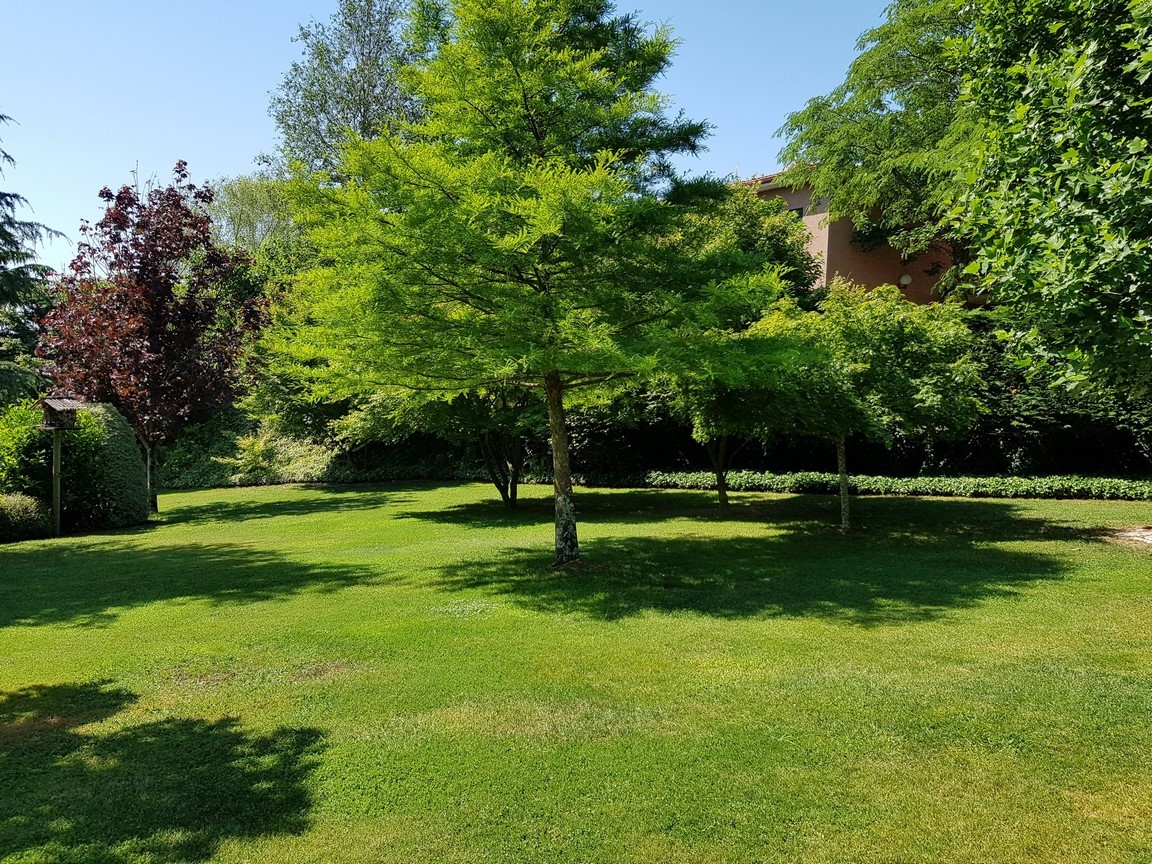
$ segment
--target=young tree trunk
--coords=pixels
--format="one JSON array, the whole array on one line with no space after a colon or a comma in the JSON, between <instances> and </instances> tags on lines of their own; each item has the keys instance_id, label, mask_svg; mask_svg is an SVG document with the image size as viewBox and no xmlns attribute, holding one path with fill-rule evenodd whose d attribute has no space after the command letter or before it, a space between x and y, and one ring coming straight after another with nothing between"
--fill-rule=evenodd
<instances>
[{"instance_id":1,"label":"young tree trunk","mask_svg":"<svg viewBox=\"0 0 1152 864\"><path fill-rule=\"evenodd\" d=\"M158 498L156 486L156 467L155 446L146 442L144 444L146 466L147 490L149 500L150 512L154 514L158 512Z\"/></svg>"},{"instance_id":2,"label":"young tree trunk","mask_svg":"<svg viewBox=\"0 0 1152 864\"><path fill-rule=\"evenodd\" d=\"M501 467L504 463L503 454L496 453L487 434L481 434L478 442L485 468L491 482L497 489L505 506L514 506L510 498L509 478Z\"/></svg>"},{"instance_id":3,"label":"young tree trunk","mask_svg":"<svg viewBox=\"0 0 1152 864\"><path fill-rule=\"evenodd\" d=\"M523 439L518 433L511 437L509 444L509 457L507 465L508 471L508 491L509 495L508 506L514 508L518 506L518 485L523 466Z\"/></svg>"},{"instance_id":4,"label":"young tree trunk","mask_svg":"<svg viewBox=\"0 0 1152 864\"><path fill-rule=\"evenodd\" d=\"M710 439L705 446L713 466L720 509L727 509L729 503L727 481L727 454L728 436L724 435L717 439Z\"/></svg>"},{"instance_id":5,"label":"young tree trunk","mask_svg":"<svg viewBox=\"0 0 1152 864\"><path fill-rule=\"evenodd\" d=\"M847 533L850 527L849 512L849 479L846 460L846 437L842 435L837 438L836 444L841 506L841 533Z\"/></svg>"},{"instance_id":6,"label":"young tree trunk","mask_svg":"<svg viewBox=\"0 0 1152 864\"><path fill-rule=\"evenodd\" d=\"M558 372L550 372L545 375L545 390L549 421L554 477L555 525L555 559L551 568L556 569L579 562L579 549L576 518L572 495L572 484L563 394L563 385Z\"/></svg>"}]
</instances>

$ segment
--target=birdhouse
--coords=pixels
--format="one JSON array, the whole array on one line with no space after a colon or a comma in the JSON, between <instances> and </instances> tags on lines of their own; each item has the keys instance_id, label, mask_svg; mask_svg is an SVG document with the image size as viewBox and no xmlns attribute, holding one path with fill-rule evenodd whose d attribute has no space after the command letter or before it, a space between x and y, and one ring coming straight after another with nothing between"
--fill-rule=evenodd
<instances>
[{"instance_id":1,"label":"birdhouse","mask_svg":"<svg viewBox=\"0 0 1152 864\"><path fill-rule=\"evenodd\" d=\"M76 413L85 407L85 403L69 396L52 396L40 400L44 418L44 429L71 429L76 427Z\"/></svg>"}]
</instances>

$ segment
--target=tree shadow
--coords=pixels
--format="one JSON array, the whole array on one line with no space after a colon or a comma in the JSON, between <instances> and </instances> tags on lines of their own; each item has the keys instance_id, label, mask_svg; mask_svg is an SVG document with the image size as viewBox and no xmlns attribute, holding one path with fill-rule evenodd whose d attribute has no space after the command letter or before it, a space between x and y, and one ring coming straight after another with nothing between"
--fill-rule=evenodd
<instances>
[{"instance_id":1,"label":"tree shadow","mask_svg":"<svg viewBox=\"0 0 1152 864\"><path fill-rule=\"evenodd\" d=\"M315 729L280 728L264 734L247 733L233 717L214 720L173 718L122 728L105 735L84 733L79 727L111 717L138 698L129 691L98 682L33 687L0 696L0 857L59 864L78 862L105 864L142 860L163 864L204 861L226 840L301 833L308 829L312 799L305 785L323 748L323 734Z\"/></svg>"},{"instance_id":2,"label":"tree shadow","mask_svg":"<svg viewBox=\"0 0 1152 864\"><path fill-rule=\"evenodd\" d=\"M685 530L660 537L599 537L583 543L583 567L546 573L544 549L512 549L502 557L461 562L439 570L438 583L449 590L480 590L505 596L533 610L616 620L649 612L698 614L724 618L767 617L817 617L865 626L932 620L996 598L1016 595L1038 581L1060 578L1070 566L1057 547L1025 551L1000 545L1022 541L1097 541L1095 531L1025 517L1009 502L885 499L869 509L867 530L841 536L823 510L832 511L814 495L755 502L733 508L728 514L677 512ZM692 521L761 521L770 532L761 537L715 535L712 529L694 529ZM610 509L583 515L586 522L624 524L644 514Z\"/></svg>"},{"instance_id":3,"label":"tree shadow","mask_svg":"<svg viewBox=\"0 0 1152 864\"><path fill-rule=\"evenodd\" d=\"M581 522L641 523L668 516L684 516L721 520L729 517L717 508L715 493L704 491L662 490L597 490L589 495L577 491L576 499ZM541 498L521 498L516 508L508 508L497 499L469 502L433 510L400 512L397 517L477 528L499 528L551 523L554 518L554 500L550 496Z\"/></svg>"},{"instance_id":4,"label":"tree shadow","mask_svg":"<svg viewBox=\"0 0 1152 864\"><path fill-rule=\"evenodd\" d=\"M161 513L159 522L145 526L150 529L172 524L213 522L301 516L338 511L359 511L379 509L389 505L408 503L412 500L402 489L389 490L320 486L309 486L309 490L327 493L322 497L294 498L287 500L218 501L174 507Z\"/></svg>"},{"instance_id":5,"label":"tree shadow","mask_svg":"<svg viewBox=\"0 0 1152 864\"><path fill-rule=\"evenodd\" d=\"M54 544L44 547L0 547L0 626L68 623L77 626L97 626L111 623L125 610L159 601L182 600L205 600L221 605L267 601L307 592L331 592L369 581L379 576L369 568L335 564L301 563L275 551L236 545L185 544L148 548L112 540L81 544Z\"/></svg>"}]
</instances>

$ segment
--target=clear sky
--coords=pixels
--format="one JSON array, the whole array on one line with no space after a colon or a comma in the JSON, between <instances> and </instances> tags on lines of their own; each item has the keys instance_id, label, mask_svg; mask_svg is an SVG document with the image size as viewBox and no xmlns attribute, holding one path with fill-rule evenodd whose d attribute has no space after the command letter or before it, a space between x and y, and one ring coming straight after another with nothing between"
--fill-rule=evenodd
<instances>
[{"instance_id":1,"label":"clear sky","mask_svg":"<svg viewBox=\"0 0 1152 864\"><path fill-rule=\"evenodd\" d=\"M267 114L268 97L301 49L292 40L302 22L328 19L336 0L203 0L191 5L161 0L57 0L53 2L13 3L5 10L0 111L17 121L0 128L1 145L18 163L5 170L0 189L22 194L32 206L21 213L75 238L81 220L100 218L99 188L132 182L132 171L166 182L177 159L187 160L193 182L251 172L256 155L276 149L275 129ZM706 153L684 165L693 171L751 176L776 170L781 142L773 136L788 114L841 83L859 33L879 22L887 0L617 0L620 9L639 11L644 19L669 23L682 44L662 88L689 117L706 119L715 127ZM69 243L56 242L40 252L44 263L61 268L74 254Z\"/></svg>"}]
</instances>

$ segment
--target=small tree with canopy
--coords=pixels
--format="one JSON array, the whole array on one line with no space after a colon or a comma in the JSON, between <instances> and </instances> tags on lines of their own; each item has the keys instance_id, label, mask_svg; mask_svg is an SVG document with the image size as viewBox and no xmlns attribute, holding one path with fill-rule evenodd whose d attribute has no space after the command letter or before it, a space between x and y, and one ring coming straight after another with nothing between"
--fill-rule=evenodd
<instances>
[{"instance_id":1,"label":"small tree with canopy","mask_svg":"<svg viewBox=\"0 0 1152 864\"><path fill-rule=\"evenodd\" d=\"M99 192L107 211L95 225L83 224L76 258L55 287L54 307L44 319L40 348L57 387L92 401L112 404L129 422L145 454L151 508L156 512L156 445L172 438L186 425L204 417L209 410L230 400L239 386L242 351L264 316L260 285L250 277L246 255L222 250L213 242L210 221L202 206L211 199L211 189L189 183L185 162L177 162L173 184L143 194L129 186Z\"/></svg>"},{"instance_id":2,"label":"small tree with canopy","mask_svg":"<svg viewBox=\"0 0 1152 864\"><path fill-rule=\"evenodd\" d=\"M846 452L847 437L857 433L890 444L895 433L925 437L951 435L969 425L979 407L973 392L978 368L971 356L972 335L964 320L965 310L954 302L920 305L908 302L894 285L868 291L843 281L836 281L817 311L807 312L786 299L750 329L756 336L799 339L823 351L824 361L809 363L803 370L804 399L791 401L793 416L780 415L778 428L835 442L840 483L843 531L849 528L849 482Z\"/></svg>"}]
</instances>

